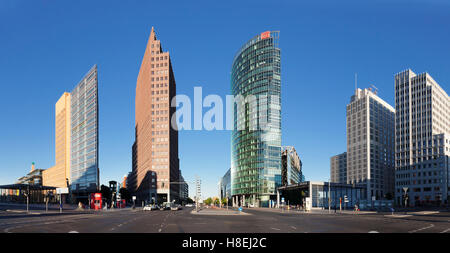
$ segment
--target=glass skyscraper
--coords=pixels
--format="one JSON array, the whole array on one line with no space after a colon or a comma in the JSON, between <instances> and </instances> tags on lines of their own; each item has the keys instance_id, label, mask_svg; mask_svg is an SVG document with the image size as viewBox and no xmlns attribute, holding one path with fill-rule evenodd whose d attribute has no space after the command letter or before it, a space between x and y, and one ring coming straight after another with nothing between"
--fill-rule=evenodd
<instances>
[{"instance_id":1,"label":"glass skyscraper","mask_svg":"<svg viewBox=\"0 0 450 253\"><path fill-rule=\"evenodd\" d=\"M72 192L80 194L84 193L94 192L98 190L99 180L98 153L98 89L97 68L96 64L83 78L71 93L71 124L70 128L71 138L71 145L70 149L71 155L70 168L71 188Z\"/></svg>"},{"instance_id":2,"label":"glass skyscraper","mask_svg":"<svg viewBox=\"0 0 450 253\"><path fill-rule=\"evenodd\" d=\"M234 126L231 139L231 173L233 205L243 205L268 206L270 199L276 199L276 188L281 185L281 98L280 51L278 45L279 31L266 31L252 38L240 49L233 60L231 78L231 91L235 99L240 96L244 99L234 104Z\"/></svg>"}]
</instances>

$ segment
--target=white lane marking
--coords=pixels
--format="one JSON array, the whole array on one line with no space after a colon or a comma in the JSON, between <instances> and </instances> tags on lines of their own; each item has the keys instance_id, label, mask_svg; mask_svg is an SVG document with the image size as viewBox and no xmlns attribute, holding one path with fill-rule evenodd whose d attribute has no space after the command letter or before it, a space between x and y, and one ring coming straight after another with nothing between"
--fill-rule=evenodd
<instances>
[{"instance_id":1,"label":"white lane marking","mask_svg":"<svg viewBox=\"0 0 450 253\"><path fill-rule=\"evenodd\" d=\"M412 212L412 214L423 215L437 214L441 212L437 211L420 211L418 212Z\"/></svg>"},{"instance_id":2,"label":"white lane marking","mask_svg":"<svg viewBox=\"0 0 450 253\"><path fill-rule=\"evenodd\" d=\"M446 233L450 231L450 227L449 229L447 229L439 233Z\"/></svg>"},{"instance_id":3,"label":"white lane marking","mask_svg":"<svg viewBox=\"0 0 450 253\"><path fill-rule=\"evenodd\" d=\"M292 226L290 227L296 230L296 227Z\"/></svg>"},{"instance_id":4,"label":"white lane marking","mask_svg":"<svg viewBox=\"0 0 450 253\"><path fill-rule=\"evenodd\" d=\"M411 231L409 231L409 233L413 233L427 229L434 227L434 225L432 224L429 225L431 226L425 227Z\"/></svg>"},{"instance_id":5,"label":"white lane marking","mask_svg":"<svg viewBox=\"0 0 450 253\"><path fill-rule=\"evenodd\" d=\"M158 231L159 232L163 231L162 230L161 227Z\"/></svg>"},{"instance_id":6,"label":"white lane marking","mask_svg":"<svg viewBox=\"0 0 450 253\"><path fill-rule=\"evenodd\" d=\"M370 231L367 233L380 233L377 231Z\"/></svg>"},{"instance_id":7,"label":"white lane marking","mask_svg":"<svg viewBox=\"0 0 450 253\"><path fill-rule=\"evenodd\" d=\"M384 217L399 218L409 217L413 215L384 215Z\"/></svg>"},{"instance_id":8,"label":"white lane marking","mask_svg":"<svg viewBox=\"0 0 450 253\"><path fill-rule=\"evenodd\" d=\"M270 228L274 230L280 231L282 229L274 228Z\"/></svg>"},{"instance_id":9,"label":"white lane marking","mask_svg":"<svg viewBox=\"0 0 450 253\"><path fill-rule=\"evenodd\" d=\"M77 231L70 231L67 233L80 233Z\"/></svg>"}]
</instances>

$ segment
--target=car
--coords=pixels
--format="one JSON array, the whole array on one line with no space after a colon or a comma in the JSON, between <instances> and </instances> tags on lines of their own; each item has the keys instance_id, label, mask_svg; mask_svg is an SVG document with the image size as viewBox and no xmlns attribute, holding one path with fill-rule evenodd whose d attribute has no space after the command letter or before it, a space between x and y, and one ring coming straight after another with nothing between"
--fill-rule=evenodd
<instances>
[{"instance_id":1,"label":"car","mask_svg":"<svg viewBox=\"0 0 450 253\"><path fill-rule=\"evenodd\" d=\"M165 202L160 206L160 210L170 210L171 208L171 203L167 202Z\"/></svg>"},{"instance_id":2,"label":"car","mask_svg":"<svg viewBox=\"0 0 450 253\"><path fill-rule=\"evenodd\" d=\"M173 205L172 204L170 208L172 211L176 211L180 209L180 207L178 205L174 204Z\"/></svg>"},{"instance_id":3,"label":"car","mask_svg":"<svg viewBox=\"0 0 450 253\"><path fill-rule=\"evenodd\" d=\"M193 204L186 204L185 207L193 207Z\"/></svg>"},{"instance_id":4,"label":"car","mask_svg":"<svg viewBox=\"0 0 450 253\"><path fill-rule=\"evenodd\" d=\"M158 205L154 205L148 204L150 205L146 205L143 209L145 211L149 211L158 210L160 209Z\"/></svg>"}]
</instances>

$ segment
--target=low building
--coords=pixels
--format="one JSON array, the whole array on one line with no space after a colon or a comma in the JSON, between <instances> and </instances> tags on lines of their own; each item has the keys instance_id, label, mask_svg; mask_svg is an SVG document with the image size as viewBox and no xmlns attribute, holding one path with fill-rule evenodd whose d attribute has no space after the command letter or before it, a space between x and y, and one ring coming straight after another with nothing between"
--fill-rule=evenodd
<instances>
[{"instance_id":1,"label":"low building","mask_svg":"<svg viewBox=\"0 0 450 253\"><path fill-rule=\"evenodd\" d=\"M42 185L42 174L44 170L42 169L35 169L35 164L33 161L30 172L27 175L20 178L16 181L16 184L37 185Z\"/></svg>"},{"instance_id":2,"label":"low building","mask_svg":"<svg viewBox=\"0 0 450 253\"><path fill-rule=\"evenodd\" d=\"M331 202L331 208L335 209L339 209L341 203L343 208L353 208L355 205L367 207L367 203L366 196L363 192L364 187L356 185L338 183L334 183L315 181L307 181L297 184L293 184L277 188L277 195L278 203L282 204L297 205L302 206L307 202L309 202L312 208L328 208L329 204L329 195ZM276 207L276 202L271 204ZM344 202L347 198L348 202Z\"/></svg>"}]
</instances>

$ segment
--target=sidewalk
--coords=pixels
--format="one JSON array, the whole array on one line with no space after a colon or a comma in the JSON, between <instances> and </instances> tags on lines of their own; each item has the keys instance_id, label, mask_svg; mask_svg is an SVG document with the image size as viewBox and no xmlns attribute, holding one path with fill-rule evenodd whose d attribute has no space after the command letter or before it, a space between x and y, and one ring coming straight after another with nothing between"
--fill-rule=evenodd
<instances>
[{"instance_id":1,"label":"sidewalk","mask_svg":"<svg viewBox=\"0 0 450 253\"><path fill-rule=\"evenodd\" d=\"M213 208L215 209L210 208L206 208L198 210L198 212L194 209L195 210L191 211L191 214L198 215L251 215L251 214L243 212L238 212L240 211L230 208L227 210L228 209L218 208Z\"/></svg>"},{"instance_id":2,"label":"sidewalk","mask_svg":"<svg viewBox=\"0 0 450 253\"><path fill-rule=\"evenodd\" d=\"M26 204L18 203L0 203L0 210L6 211L9 210L25 210L26 212L27 206ZM29 204L28 208L29 208L30 211L39 211L46 210L46 205L44 204ZM77 209L77 205L67 204L63 204L63 210L73 210ZM48 206L48 210L59 210L59 204L49 203Z\"/></svg>"},{"instance_id":3,"label":"sidewalk","mask_svg":"<svg viewBox=\"0 0 450 253\"><path fill-rule=\"evenodd\" d=\"M307 212L302 210L296 209L292 209L272 208L267 208L256 207L252 208L244 208L244 210L253 210L269 212L283 213L300 214L345 214L349 215L370 214L375 214L378 212L374 211L361 211L355 212L352 210L343 210L341 211L332 209L330 211L327 209L313 209Z\"/></svg>"}]
</instances>

